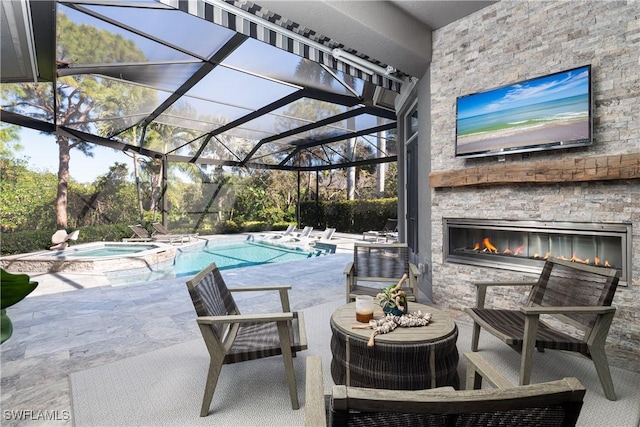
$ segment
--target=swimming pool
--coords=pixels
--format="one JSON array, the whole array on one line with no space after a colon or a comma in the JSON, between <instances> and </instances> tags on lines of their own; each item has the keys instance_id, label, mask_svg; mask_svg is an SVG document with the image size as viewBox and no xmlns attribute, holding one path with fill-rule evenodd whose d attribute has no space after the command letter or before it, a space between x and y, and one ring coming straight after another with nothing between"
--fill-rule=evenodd
<instances>
[{"instance_id":1,"label":"swimming pool","mask_svg":"<svg viewBox=\"0 0 640 427\"><path fill-rule=\"evenodd\" d=\"M211 240L187 247L181 247L177 249L176 256L172 265L157 268L151 267L147 268L143 271L137 270L110 272L104 273L111 284L115 285L175 278L195 275L213 262L222 270L288 261L297 260L324 255L330 253L325 249L315 249L310 252L297 247L288 248L284 246L246 240L235 240L225 241Z\"/></svg>"}]
</instances>

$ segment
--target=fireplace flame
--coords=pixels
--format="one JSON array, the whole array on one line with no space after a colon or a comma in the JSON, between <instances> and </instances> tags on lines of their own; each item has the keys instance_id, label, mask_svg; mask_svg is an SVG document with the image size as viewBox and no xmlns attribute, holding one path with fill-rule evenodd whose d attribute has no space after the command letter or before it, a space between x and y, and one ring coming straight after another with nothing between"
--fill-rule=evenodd
<instances>
[{"instance_id":1,"label":"fireplace flame","mask_svg":"<svg viewBox=\"0 0 640 427\"><path fill-rule=\"evenodd\" d=\"M514 249L507 248L501 251L491 241L489 237L485 237L480 244L478 241L474 244L473 251L477 252L479 251L512 256L522 255L526 256L526 244L522 244ZM534 259L540 259L547 260L551 258L584 264L612 268L612 265L605 259L603 264L601 257L595 256L592 264L590 258L582 259L575 253L572 254L571 258L568 258L563 255L555 256L549 250L543 255L536 253L531 256Z\"/></svg>"},{"instance_id":2,"label":"fireplace flame","mask_svg":"<svg viewBox=\"0 0 640 427\"><path fill-rule=\"evenodd\" d=\"M487 237L483 239L483 241L484 251L488 251L494 253L498 253L498 249L491 243L489 238Z\"/></svg>"},{"instance_id":3,"label":"fireplace flame","mask_svg":"<svg viewBox=\"0 0 640 427\"><path fill-rule=\"evenodd\" d=\"M581 259L574 253L570 259L568 261L581 263L585 264L589 264L591 260L587 259Z\"/></svg>"}]
</instances>

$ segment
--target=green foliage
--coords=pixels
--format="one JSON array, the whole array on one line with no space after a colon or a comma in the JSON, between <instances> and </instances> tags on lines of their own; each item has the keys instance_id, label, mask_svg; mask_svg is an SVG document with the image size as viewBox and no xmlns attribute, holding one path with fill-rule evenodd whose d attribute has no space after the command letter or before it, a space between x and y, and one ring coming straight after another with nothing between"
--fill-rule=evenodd
<instances>
[{"instance_id":1,"label":"green foliage","mask_svg":"<svg viewBox=\"0 0 640 427\"><path fill-rule=\"evenodd\" d=\"M2 255L10 255L38 251L47 249L52 245L51 238L56 229L50 230L29 230L13 232L8 232L2 233L2 245L1 247Z\"/></svg>"},{"instance_id":2,"label":"green foliage","mask_svg":"<svg viewBox=\"0 0 640 427\"><path fill-rule=\"evenodd\" d=\"M225 220L227 221L222 222L220 226L220 232L226 234L231 234L240 233L243 231L241 227L233 221L229 220Z\"/></svg>"},{"instance_id":3,"label":"green foliage","mask_svg":"<svg viewBox=\"0 0 640 427\"><path fill-rule=\"evenodd\" d=\"M28 227L33 229L42 228L55 228L54 204L56 191L56 178L54 174L30 171L27 167L26 161L17 159L2 158L0 162L0 181L2 185L2 191L0 191L0 205L2 213L0 224L1 232L5 232Z\"/></svg>"},{"instance_id":4,"label":"green foliage","mask_svg":"<svg viewBox=\"0 0 640 427\"><path fill-rule=\"evenodd\" d=\"M0 344L3 343L11 337L13 330L11 321L6 312L6 308L14 305L23 299L37 287L38 283L30 280L29 276L25 274L12 274L0 268Z\"/></svg>"},{"instance_id":5,"label":"green foliage","mask_svg":"<svg viewBox=\"0 0 640 427\"><path fill-rule=\"evenodd\" d=\"M353 233L359 233L369 230L379 230L383 228L388 218L397 218L397 198L388 198L386 199L342 201L326 201L319 204L319 212L320 222L319 227L333 227L342 232ZM301 224L315 224L316 212L316 202L303 202L301 205Z\"/></svg>"},{"instance_id":6,"label":"green foliage","mask_svg":"<svg viewBox=\"0 0 640 427\"><path fill-rule=\"evenodd\" d=\"M51 237L55 231L49 230L28 230L6 233L2 233L2 241L1 250L3 256L39 251L47 249L52 245ZM132 233L127 224L110 224L78 228L80 230L79 237L76 243L82 243L98 241L120 241L124 238L131 237ZM68 232L74 231L74 229L69 229ZM71 245L75 244L72 241Z\"/></svg>"},{"instance_id":7,"label":"green foliage","mask_svg":"<svg viewBox=\"0 0 640 427\"><path fill-rule=\"evenodd\" d=\"M242 225L242 231L249 232L253 232L269 230L270 228L268 223L260 221L247 221L249 222L244 222Z\"/></svg>"}]
</instances>

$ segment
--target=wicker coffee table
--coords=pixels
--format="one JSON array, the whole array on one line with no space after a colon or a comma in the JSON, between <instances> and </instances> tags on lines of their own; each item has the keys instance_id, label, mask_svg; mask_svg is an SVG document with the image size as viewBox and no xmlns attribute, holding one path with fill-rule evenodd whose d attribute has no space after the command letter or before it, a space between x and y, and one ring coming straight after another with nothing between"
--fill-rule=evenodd
<instances>
[{"instance_id":1,"label":"wicker coffee table","mask_svg":"<svg viewBox=\"0 0 640 427\"><path fill-rule=\"evenodd\" d=\"M331 374L335 383L351 386L399 390L414 390L448 386L459 388L459 381L457 370L459 356L456 345L458 330L454 321L444 312L425 305L409 302L409 312L421 311L432 313L432 321L428 326L405 328L397 328L391 333L376 335L374 347L367 347L372 329L352 329L352 325L358 324L355 319L355 303L349 303L339 308L333 313L330 323L332 332L331 347L332 353ZM381 310L376 319L382 315Z\"/></svg>"}]
</instances>

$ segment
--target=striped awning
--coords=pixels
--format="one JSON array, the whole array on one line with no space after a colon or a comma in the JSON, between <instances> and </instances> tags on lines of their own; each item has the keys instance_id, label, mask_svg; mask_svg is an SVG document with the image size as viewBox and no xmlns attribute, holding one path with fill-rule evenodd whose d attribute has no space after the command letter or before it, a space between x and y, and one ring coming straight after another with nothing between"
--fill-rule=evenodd
<instances>
[{"instance_id":1,"label":"striped awning","mask_svg":"<svg viewBox=\"0 0 640 427\"><path fill-rule=\"evenodd\" d=\"M371 83L396 92L400 91L401 83L391 79L382 74L376 73L370 74L333 57L331 51L336 48L346 51L383 68L387 65L357 53L341 44L329 38L315 32L249 1L197 0L158 0L159 2L247 36L272 45L276 47ZM292 32L309 40L304 42L292 37Z\"/></svg>"}]
</instances>

